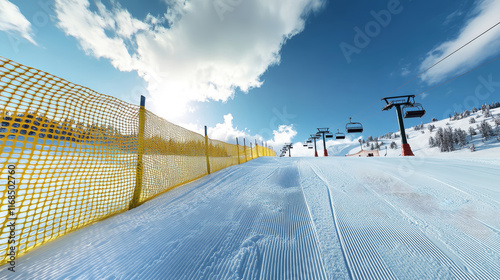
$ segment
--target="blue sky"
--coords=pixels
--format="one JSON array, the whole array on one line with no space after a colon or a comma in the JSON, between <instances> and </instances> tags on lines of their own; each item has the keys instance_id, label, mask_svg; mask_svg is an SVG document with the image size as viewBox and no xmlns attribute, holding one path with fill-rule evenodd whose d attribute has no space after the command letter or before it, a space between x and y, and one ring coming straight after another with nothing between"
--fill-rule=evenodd
<instances>
[{"instance_id":1,"label":"blue sky","mask_svg":"<svg viewBox=\"0 0 500 280\"><path fill-rule=\"evenodd\" d=\"M500 5L498 1L413 1L409 0L369 1L352 1L299 0L289 1L203 0L114 1L60 0L55 1L41 0L34 5L25 1L0 0L0 55L132 103L137 103L141 94L148 96L147 108L175 123L200 132L204 124L209 126L210 137L232 142L235 136L268 140L276 146L288 141L301 142L319 127L330 127L331 131L342 130L351 115L364 124L365 132L351 138L381 135L398 130L395 111L381 112L382 102L368 107L386 95L417 94L500 55L500 25L493 29L428 72L391 94L396 89L441 58L500 21ZM440 119L456 110L468 109L472 106L500 100L500 61L495 61L473 72L419 96L416 100L425 106L427 113L423 118L405 121L407 127L429 121L433 117Z\"/></svg>"}]
</instances>

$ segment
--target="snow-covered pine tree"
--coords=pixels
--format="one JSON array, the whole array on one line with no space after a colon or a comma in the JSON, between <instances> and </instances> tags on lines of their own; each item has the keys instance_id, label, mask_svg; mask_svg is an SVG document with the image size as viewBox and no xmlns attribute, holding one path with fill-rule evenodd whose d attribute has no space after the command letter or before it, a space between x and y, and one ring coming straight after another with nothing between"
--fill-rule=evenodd
<instances>
[{"instance_id":1,"label":"snow-covered pine tree","mask_svg":"<svg viewBox=\"0 0 500 280\"><path fill-rule=\"evenodd\" d=\"M476 148L475 150L475 146L473 143L469 148L471 152L475 152Z\"/></svg>"},{"instance_id":2,"label":"snow-covered pine tree","mask_svg":"<svg viewBox=\"0 0 500 280\"><path fill-rule=\"evenodd\" d=\"M497 129L500 125L500 116L497 116L493 118L494 122L496 126Z\"/></svg>"},{"instance_id":3,"label":"snow-covered pine tree","mask_svg":"<svg viewBox=\"0 0 500 280\"><path fill-rule=\"evenodd\" d=\"M432 147L436 147L436 142L434 138L434 137L431 136L429 139L429 146ZM391 144L392 146L392 143Z\"/></svg>"},{"instance_id":4,"label":"snow-covered pine tree","mask_svg":"<svg viewBox=\"0 0 500 280\"><path fill-rule=\"evenodd\" d=\"M447 152L453 151L455 150L454 146L453 135L453 131L451 127L449 127L444 130L444 140L443 144L446 153Z\"/></svg>"},{"instance_id":5,"label":"snow-covered pine tree","mask_svg":"<svg viewBox=\"0 0 500 280\"><path fill-rule=\"evenodd\" d=\"M473 135L476 135L477 134L475 129L471 126L470 126L468 130L469 130L469 133L471 137L471 142L472 140Z\"/></svg>"},{"instance_id":6,"label":"snow-covered pine tree","mask_svg":"<svg viewBox=\"0 0 500 280\"><path fill-rule=\"evenodd\" d=\"M453 134L453 130L449 127L445 129L439 127L436 133L435 140L436 146L438 146L439 147L441 152L447 152L454 151Z\"/></svg>"},{"instance_id":7,"label":"snow-covered pine tree","mask_svg":"<svg viewBox=\"0 0 500 280\"><path fill-rule=\"evenodd\" d=\"M480 125L479 128L480 134L481 132L482 137L484 140L488 140L489 138L490 137L494 135L493 129L492 128L490 124L485 120L483 120Z\"/></svg>"},{"instance_id":8,"label":"snow-covered pine tree","mask_svg":"<svg viewBox=\"0 0 500 280\"><path fill-rule=\"evenodd\" d=\"M483 112L483 117L486 118L491 117L491 113L489 108L486 108Z\"/></svg>"},{"instance_id":9,"label":"snow-covered pine tree","mask_svg":"<svg viewBox=\"0 0 500 280\"><path fill-rule=\"evenodd\" d=\"M460 146L460 148L464 147L467 143L466 139L467 133L463 130L460 127L453 132L454 143Z\"/></svg>"},{"instance_id":10,"label":"snow-covered pine tree","mask_svg":"<svg viewBox=\"0 0 500 280\"><path fill-rule=\"evenodd\" d=\"M390 148L393 149L397 149L398 148L396 143L393 141L392 141L390 145Z\"/></svg>"},{"instance_id":11,"label":"snow-covered pine tree","mask_svg":"<svg viewBox=\"0 0 500 280\"><path fill-rule=\"evenodd\" d=\"M471 124L476 123L476 121L474 117L470 117L472 118L469 118L469 123Z\"/></svg>"},{"instance_id":12,"label":"snow-covered pine tree","mask_svg":"<svg viewBox=\"0 0 500 280\"><path fill-rule=\"evenodd\" d=\"M445 141L444 133L444 129L440 127L439 127L437 131L436 130L435 141L435 145L440 148L440 151L443 152L445 151L444 144L443 144Z\"/></svg>"}]
</instances>

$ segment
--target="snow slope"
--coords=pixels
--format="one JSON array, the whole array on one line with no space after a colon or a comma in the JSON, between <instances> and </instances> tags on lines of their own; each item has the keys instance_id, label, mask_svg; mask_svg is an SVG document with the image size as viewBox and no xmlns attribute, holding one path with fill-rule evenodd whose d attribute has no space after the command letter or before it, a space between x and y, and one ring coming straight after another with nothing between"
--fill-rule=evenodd
<instances>
[{"instance_id":1,"label":"snow slope","mask_svg":"<svg viewBox=\"0 0 500 280\"><path fill-rule=\"evenodd\" d=\"M432 157L478 157L482 158L489 157L500 157L500 141L493 137L483 143L479 130L475 130L478 134L471 137L469 133L469 126L475 128L485 119L495 130L496 126L493 120L494 117L500 117L500 108L496 108L491 110L492 117L485 117L480 110L475 113L471 113L471 115L460 120L455 120L445 119L425 124L423 129L419 130L415 130L411 125L419 124L415 120L409 121L405 118L405 131L410 145L415 156ZM450 152L440 152L438 147L429 147L429 139L431 136L435 137L437 129L441 127L444 129L450 127L454 130L459 128L467 132L467 137L468 145L460 150L458 146L456 151ZM401 155L401 138L395 139L381 139L384 144L381 150L381 157L385 154L387 146L387 156L392 157ZM393 141L398 145L398 149L390 149L388 145ZM353 154L360 150L359 144L357 147L353 147L348 153ZM473 144L477 147L475 152L471 152L467 147ZM468 120L472 117L476 118L476 123L470 124ZM434 125L435 129L431 133L428 129L429 125ZM363 149L369 149L365 147Z\"/></svg>"},{"instance_id":2,"label":"snow slope","mask_svg":"<svg viewBox=\"0 0 500 280\"><path fill-rule=\"evenodd\" d=\"M17 273L9 272L6 264L0 268L0 279L398 279L497 279L500 274L500 159L477 159L473 161L414 157L388 158L330 158L260 158L241 165L230 167L168 192L137 208L79 230L40 247L17 260Z\"/></svg>"},{"instance_id":3,"label":"snow slope","mask_svg":"<svg viewBox=\"0 0 500 280\"><path fill-rule=\"evenodd\" d=\"M484 117L480 109L477 113L473 113L468 117L459 120L451 121L448 118L440 121L424 124L424 129L416 131L413 126L420 124L420 119L405 119L405 129L409 143L415 155L421 157L473 157L477 158L500 157L500 141L493 137L483 143L479 130L475 132L479 133L471 138L468 130L471 125L474 129L485 119L495 130L496 126L492 117ZM461 149L457 146L457 151L441 153L437 147L431 147L428 145L430 136L435 137L437 129L441 127L444 129L450 126L453 130L459 128L467 132L467 146ZM328 140L326 144L329 156L344 156L347 154L354 154L360 151L360 147L358 139L365 139L370 135L362 134L347 134L345 140ZM380 150L380 155L385 156L387 150L387 157L396 157L401 155L401 138L378 139L383 144ZM294 148L292 151L292 156L309 157L314 157L314 150L310 150L303 146L302 142L294 143ZM317 140L318 157L323 157L323 144L322 140ZM500 108L491 109L492 116L496 117L500 117ZM397 145L397 149L390 149L389 144L394 141ZM476 148L476 152L471 152L467 147L474 144ZM392 111L388 113L394 114L394 126L397 127L396 113ZM470 125L469 120L472 116L476 118L476 123ZM430 132L428 128L431 124L435 126L434 132ZM363 149L368 150L371 149L363 144ZM379 137L379 135L371 135L374 137Z\"/></svg>"}]
</instances>

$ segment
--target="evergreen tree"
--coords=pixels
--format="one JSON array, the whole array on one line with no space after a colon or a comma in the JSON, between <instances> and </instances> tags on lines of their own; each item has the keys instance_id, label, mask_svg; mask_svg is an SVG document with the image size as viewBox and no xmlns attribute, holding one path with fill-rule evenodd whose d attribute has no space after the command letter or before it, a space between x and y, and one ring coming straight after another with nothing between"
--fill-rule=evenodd
<instances>
[{"instance_id":1,"label":"evergreen tree","mask_svg":"<svg viewBox=\"0 0 500 280\"><path fill-rule=\"evenodd\" d=\"M471 126L469 128L469 133L471 137L471 142L472 140L473 135L476 135L477 134L475 129Z\"/></svg>"},{"instance_id":2,"label":"evergreen tree","mask_svg":"<svg viewBox=\"0 0 500 280\"><path fill-rule=\"evenodd\" d=\"M497 129L500 125L500 116L498 116L493 119Z\"/></svg>"},{"instance_id":3,"label":"evergreen tree","mask_svg":"<svg viewBox=\"0 0 500 280\"><path fill-rule=\"evenodd\" d=\"M460 147L464 147L467 143L466 139L467 133L463 130L459 128L453 132L453 135L454 143L460 146Z\"/></svg>"},{"instance_id":4,"label":"evergreen tree","mask_svg":"<svg viewBox=\"0 0 500 280\"><path fill-rule=\"evenodd\" d=\"M431 136L429 139L429 145L430 147L434 147L436 146L436 142L434 138L434 137ZM391 144L392 146L392 143Z\"/></svg>"},{"instance_id":5,"label":"evergreen tree","mask_svg":"<svg viewBox=\"0 0 500 280\"><path fill-rule=\"evenodd\" d=\"M390 148L393 149L397 149L397 145L393 140L390 145Z\"/></svg>"},{"instance_id":6,"label":"evergreen tree","mask_svg":"<svg viewBox=\"0 0 500 280\"><path fill-rule=\"evenodd\" d=\"M476 123L476 121L474 117L470 117L472 118L469 118L469 123L471 124Z\"/></svg>"},{"instance_id":7,"label":"evergreen tree","mask_svg":"<svg viewBox=\"0 0 500 280\"><path fill-rule=\"evenodd\" d=\"M484 140L488 140L489 138L490 137L494 135L493 129L492 128L490 124L484 120L483 120L480 125L479 128L480 134L481 132L482 137Z\"/></svg>"},{"instance_id":8,"label":"evergreen tree","mask_svg":"<svg viewBox=\"0 0 500 280\"><path fill-rule=\"evenodd\" d=\"M436 133L435 141L437 146L439 147L441 152L447 152L454 151L453 134L451 127L449 127L446 129L439 128Z\"/></svg>"},{"instance_id":9,"label":"evergreen tree","mask_svg":"<svg viewBox=\"0 0 500 280\"><path fill-rule=\"evenodd\" d=\"M453 131L451 127L448 127L444 132L444 142L443 142L445 149L446 152L454 151L455 150L454 146L453 135Z\"/></svg>"},{"instance_id":10,"label":"evergreen tree","mask_svg":"<svg viewBox=\"0 0 500 280\"><path fill-rule=\"evenodd\" d=\"M489 108L487 108L483 111L483 115L485 119L486 118L491 117L491 113Z\"/></svg>"},{"instance_id":11,"label":"evergreen tree","mask_svg":"<svg viewBox=\"0 0 500 280\"><path fill-rule=\"evenodd\" d=\"M469 148L471 152L475 152L476 148L475 150L475 146L473 143Z\"/></svg>"}]
</instances>

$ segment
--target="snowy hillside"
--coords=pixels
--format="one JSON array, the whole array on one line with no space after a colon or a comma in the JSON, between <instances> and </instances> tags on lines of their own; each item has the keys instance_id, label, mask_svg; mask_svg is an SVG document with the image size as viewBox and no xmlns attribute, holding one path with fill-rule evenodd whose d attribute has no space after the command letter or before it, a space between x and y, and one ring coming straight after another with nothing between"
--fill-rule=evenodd
<instances>
[{"instance_id":1,"label":"snowy hillside","mask_svg":"<svg viewBox=\"0 0 500 280\"><path fill-rule=\"evenodd\" d=\"M411 157L389 158L356 158L331 157L327 158L259 158L241 165L230 167L168 192L138 207L64 236L38 248L19 258L17 272L11 273L4 265L0 271L0 279L497 279L500 274L500 236L499 203L500 159L486 159L479 161Z\"/></svg>"},{"instance_id":2,"label":"snowy hillside","mask_svg":"<svg viewBox=\"0 0 500 280\"><path fill-rule=\"evenodd\" d=\"M497 126L495 122L495 118L500 119L500 108L490 109L491 116L485 117L480 108L477 112L472 113L468 116L458 120L445 119L429 123L423 124L421 129L417 130L413 127L406 126L406 132L408 140L414 154L421 157L477 157L481 158L500 157L500 141L497 139L498 135L493 136L484 141L482 135L477 127L484 119L492 128L494 133L498 133ZM454 145L455 151L447 152L440 152L440 147L431 147L429 144L429 139L432 135L434 139L439 128L446 129L451 128L452 130L461 129L466 133L466 144L461 147L457 144ZM326 142L328 152L330 156L344 156L347 154L354 154L360 151L361 147L358 141L361 137L353 139L337 140L331 140ZM375 135L371 138L379 137L378 142L380 146L380 156L396 157L401 155L401 138L394 138L398 133L393 133L391 139ZM310 157L314 155L314 151L303 147L302 142L294 144L292 152L292 156L301 156ZM323 157L323 145L322 141L317 141L318 155ZM472 126L477 134L471 137L469 129ZM391 142L395 142L398 148L394 149L390 148ZM363 149L369 150L371 145L363 144ZM475 152L471 152L469 148L473 144L475 148ZM428 129L431 125L435 127L432 132ZM475 123L470 123L470 118L474 118ZM364 134L365 143L369 136ZM356 137L359 134L347 135ZM374 140L369 143L375 145Z\"/></svg>"}]
</instances>

